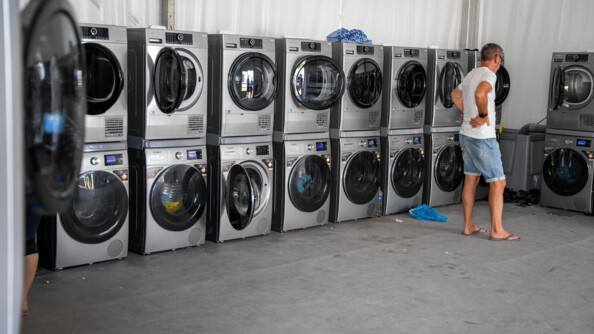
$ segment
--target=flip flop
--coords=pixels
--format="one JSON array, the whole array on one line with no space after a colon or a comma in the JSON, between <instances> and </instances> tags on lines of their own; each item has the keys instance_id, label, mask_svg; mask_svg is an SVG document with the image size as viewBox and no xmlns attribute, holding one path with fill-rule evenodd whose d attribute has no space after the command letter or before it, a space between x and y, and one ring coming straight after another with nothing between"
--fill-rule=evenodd
<instances>
[{"instance_id":1,"label":"flip flop","mask_svg":"<svg viewBox=\"0 0 594 334\"><path fill-rule=\"evenodd\" d=\"M510 234L510 235L504 238L494 238L490 236L489 235L489 240L494 241L515 241L520 240L520 237L519 237L516 239L509 239L515 236L514 234Z\"/></svg>"},{"instance_id":2,"label":"flip flop","mask_svg":"<svg viewBox=\"0 0 594 334\"><path fill-rule=\"evenodd\" d=\"M481 228L479 228L479 229L468 234L464 233L464 231L463 231L460 233L465 236L469 236L479 233L477 234L485 233L486 231L485 229Z\"/></svg>"}]
</instances>

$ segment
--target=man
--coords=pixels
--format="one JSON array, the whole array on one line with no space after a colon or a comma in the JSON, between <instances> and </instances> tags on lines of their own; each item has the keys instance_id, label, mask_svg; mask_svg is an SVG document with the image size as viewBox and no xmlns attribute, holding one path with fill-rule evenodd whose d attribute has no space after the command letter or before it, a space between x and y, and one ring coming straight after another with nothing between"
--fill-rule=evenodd
<instances>
[{"instance_id":1,"label":"man","mask_svg":"<svg viewBox=\"0 0 594 334\"><path fill-rule=\"evenodd\" d=\"M473 212L475 193L481 174L490 185L489 196L489 205L491 216L491 229L490 240L519 240L520 238L504 229L502 225L503 195L506 183L502 165L500 149L496 140L495 119L495 83L497 79L496 74L503 60L503 52L500 46L490 42L481 48L481 65L470 72L463 81L451 94L454 103L464 114L464 119L460 129L460 144L463 152L465 180L462 196L462 200L465 224L462 234L467 235L487 232L476 225L473 216Z\"/></svg>"}]
</instances>

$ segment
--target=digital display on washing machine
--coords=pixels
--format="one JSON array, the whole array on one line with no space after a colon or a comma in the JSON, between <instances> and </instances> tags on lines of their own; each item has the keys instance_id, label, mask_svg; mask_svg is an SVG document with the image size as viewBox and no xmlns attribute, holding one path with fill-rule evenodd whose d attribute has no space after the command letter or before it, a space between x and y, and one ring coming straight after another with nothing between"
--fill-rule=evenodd
<instances>
[{"instance_id":1,"label":"digital display on washing machine","mask_svg":"<svg viewBox=\"0 0 594 334\"><path fill-rule=\"evenodd\" d=\"M576 142L576 146L581 147L590 147L591 145L591 140L581 139L577 139Z\"/></svg>"},{"instance_id":2,"label":"digital display on washing machine","mask_svg":"<svg viewBox=\"0 0 594 334\"><path fill-rule=\"evenodd\" d=\"M368 139L368 148L374 148L376 147L376 143L375 139Z\"/></svg>"},{"instance_id":3,"label":"digital display on washing machine","mask_svg":"<svg viewBox=\"0 0 594 334\"><path fill-rule=\"evenodd\" d=\"M264 145L262 146L256 146L256 155L268 155L269 153L269 147L268 145Z\"/></svg>"},{"instance_id":4,"label":"digital display on washing machine","mask_svg":"<svg viewBox=\"0 0 594 334\"><path fill-rule=\"evenodd\" d=\"M413 144L420 144L421 142L421 137L413 137Z\"/></svg>"},{"instance_id":5,"label":"digital display on washing machine","mask_svg":"<svg viewBox=\"0 0 594 334\"><path fill-rule=\"evenodd\" d=\"M326 151L327 149L327 142L316 142L316 150L319 151Z\"/></svg>"},{"instance_id":6,"label":"digital display on washing machine","mask_svg":"<svg viewBox=\"0 0 594 334\"><path fill-rule=\"evenodd\" d=\"M114 155L105 155L104 158L105 162L105 166L119 165L123 165L123 155L121 154L116 154Z\"/></svg>"},{"instance_id":7,"label":"digital display on washing machine","mask_svg":"<svg viewBox=\"0 0 594 334\"><path fill-rule=\"evenodd\" d=\"M187 150L187 159L190 160L195 160L202 159L202 151L200 150Z\"/></svg>"}]
</instances>

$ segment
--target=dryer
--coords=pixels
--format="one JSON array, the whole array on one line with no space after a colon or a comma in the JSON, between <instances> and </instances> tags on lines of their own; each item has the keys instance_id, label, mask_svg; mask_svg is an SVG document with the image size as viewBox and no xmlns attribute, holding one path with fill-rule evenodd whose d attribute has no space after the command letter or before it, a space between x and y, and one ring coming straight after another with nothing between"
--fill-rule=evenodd
<instances>
[{"instance_id":1,"label":"dryer","mask_svg":"<svg viewBox=\"0 0 594 334\"><path fill-rule=\"evenodd\" d=\"M382 129L397 129L422 128L424 124L424 119L427 90L427 49L406 47L391 46L384 48L384 84L385 90L383 96L383 110L381 118L381 125Z\"/></svg>"},{"instance_id":2,"label":"dryer","mask_svg":"<svg viewBox=\"0 0 594 334\"><path fill-rule=\"evenodd\" d=\"M331 162L331 153L330 140L328 134L317 134L290 135L283 138L275 138L273 145L274 149L275 171L272 229L279 232L284 232L296 229L323 225L328 222L329 214L331 186L332 178L330 166Z\"/></svg>"},{"instance_id":3,"label":"dryer","mask_svg":"<svg viewBox=\"0 0 594 334\"><path fill-rule=\"evenodd\" d=\"M81 168L74 199L69 209L55 216L45 216L46 223L41 223L38 234L38 241L40 248L40 261L49 268L59 270L64 268L126 257L128 252L128 236L129 180L128 155L124 145L102 145L101 149L112 149L108 151L83 153Z\"/></svg>"},{"instance_id":4,"label":"dryer","mask_svg":"<svg viewBox=\"0 0 594 334\"><path fill-rule=\"evenodd\" d=\"M579 52L554 52L552 58L547 119L547 127L550 128L583 131L594 131L594 53Z\"/></svg>"},{"instance_id":5,"label":"dryer","mask_svg":"<svg viewBox=\"0 0 594 334\"><path fill-rule=\"evenodd\" d=\"M464 177L462 152L459 143L459 137L458 128L441 128L439 132L425 133L426 169L426 176L424 186L423 203L432 207L460 203Z\"/></svg>"},{"instance_id":6,"label":"dryer","mask_svg":"<svg viewBox=\"0 0 594 334\"><path fill-rule=\"evenodd\" d=\"M348 137L333 137L331 141L332 161L331 167L332 173L332 187L330 211L330 221L335 222L371 217L381 210L379 199L380 191L380 180L381 176L380 169L380 140L379 133L375 131L351 132Z\"/></svg>"},{"instance_id":7,"label":"dryer","mask_svg":"<svg viewBox=\"0 0 594 334\"><path fill-rule=\"evenodd\" d=\"M212 172L210 179L210 204L207 231L207 239L214 242L222 242L227 240L238 239L270 233L273 207L273 174L274 168L271 136L262 137L247 137L227 138L221 137L209 138L208 152L209 156L209 168Z\"/></svg>"},{"instance_id":8,"label":"dryer","mask_svg":"<svg viewBox=\"0 0 594 334\"><path fill-rule=\"evenodd\" d=\"M208 36L209 56L209 70L212 78L209 82L209 114L208 133L224 137L272 135L274 118L274 103L277 91L277 68L275 62L275 39L268 37L242 36L235 35L216 34Z\"/></svg>"},{"instance_id":9,"label":"dryer","mask_svg":"<svg viewBox=\"0 0 594 334\"><path fill-rule=\"evenodd\" d=\"M128 116L127 103L127 56L128 48L126 26L87 24L82 24L81 28L83 45L86 57L87 113L85 117L85 143L101 142L126 141L127 137Z\"/></svg>"},{"instance_id":10,"label":"dryer","mask_svg":"<svg viewBox=\"0 0 594 334\"><path fill-rule=\"evenodd\" d=\"M545 145L543 169L543 180L541 188L540 205L569 210L579 211L588 214L593 214L594 206L593 188L594 184L594 132L582 132L552 129L548 129L545 138Z\"/></svg>"},{"instance_id":11,"label":"dryer","mask_svg":"<svg viewBox=\"0 0 594 334\"><path fill-rule=\"evenodd\" d=\"M283 133L293 133L328 132L330 123L330 107L342 97L345 87L344 71L332 57L332 47L330 42L298 39L276 39L276 57L279 70L278 74L279 82L279 91L275 109L276 109L274 130Z\"/></svg>"},{"instance_id":12,"label":"dryer","mask_svg":"<svg viewBox=\"0 0 594 334\"><path fill-rule=\"evenodd\" d=\"M382 70L384 55L383 46L347 43L333 43L333 57L341 67L347 77L346 92L333 106L331 113L330 127L339 131L362 131L379 130L382 106Z\"/></svg>"},{"instance_id":13,"label":"dryer","mask_svg":"<svg viewBox=\"0 0 594 334\"><path fill-rule=\"evenodd\" d=\"M501 124L501 120L503 108L503 104L507 98L509 94L511 85L509 73L505 67L505 63L502 59L501 65L499 69L496 73L497 79L495 86L496 123L497 125ZM480 66L481 63L480 58L480 51L475 49L473 50L464 50L468 52L468 73L473 69Z\"/></svg>"},{"instance_id":14,"label":"dryer","mask_svg":"<svg viewBox=\"0 0 594 334\"><path fill-rule=\"evenodd\" d=\"M206 137L207 87L205 83L208 77L207 60L208 54L207 33L145 28L128 29L128 66L132 85L128 95L129 119L128 135L150 140L201 138Z\"/></svg>"},{"instance_id":15,"label":"dryer","mask_svg":"<svg viewBox=\"0 0 594 334\"><path fill-rule=\"evenodd\" d=\"M207 160L205 139L199 139L168 141L145 141L134 139L130 141L131 179L131 198L130 249L144 255L156 252L201 245L205 240L208 195L207 184Z\"/></svg>"},{"instance_id":16,"label":"dryer","mask_svg":"<svg viewBox=\"0 0 594 334\"><path fill-rule=\"evenodd\" d=\"M425 179L425 153L423 133L423 128L415 129L399 130L396 135L384 136L381 137L382 158L382 168L383 212L385 214L392 214L409 210L421 204L423 197L423 187Z\"/></svg>"},{"instance_id":17,"label":"dryer","mask_svg":"<svg viewBox=\"0 0 594 334\"><path fill-rule=\"evenodd\" d=\"M448 127L461 126L463 119L463 114L454 104L450 94L463 80L467 72L468 64L468 51L444 49L428 49L428 100L426 104L425 125L433 128L440 127Z\"/></svg>"}]
</instances>

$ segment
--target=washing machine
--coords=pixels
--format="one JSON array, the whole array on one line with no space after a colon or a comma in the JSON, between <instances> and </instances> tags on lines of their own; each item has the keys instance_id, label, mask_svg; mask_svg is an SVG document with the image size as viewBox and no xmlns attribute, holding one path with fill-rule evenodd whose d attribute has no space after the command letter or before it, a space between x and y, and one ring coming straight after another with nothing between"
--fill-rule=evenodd
<instances>
[{"instance_id":1,"label":"washing machine","mask_svg":"<svg viewBox=\"0 0 594 334\"><path fill-rule=\"evenodd\" d=\"M349 220L372 217L382 210L379 199L381 190L380 141L379 131L348 132L349 137L344 136L338 137L331 136L331 153L332 186L330 210L330 216L329 220L336 223Z\"/></svg>"},{"instance_id":2,"label":"washing machine","mask_svg":"<svg viewBox=\"0 0 594 334\"><path fill-rule=\"evenodd\" d=\"M511 85L509 73L505 67L505 63L502 59L501 65L499 69L496 73L497 79L495 86L496 123L497 125L501 124L501 120L503 108L503 104L507 98L509 94ZM468 73L473 69L480 66L481 63L480 58L480 51L475 49L471 50L464 50L468 52Z\"/></svg>"},{"instance_id":3,"label":"washing machine","mask_svg":"<svg viewBox=\"0 0 594 334\"><path fill-rule=\"evenodd\" d=\"M543 180L541 188L540 204L544 206L583 212L589 215L593 214L594 199L593 195L594 177L594 132L583 132L553 129L548 129L545 138L545 145L543 169Z\"/></svg>"},{"instance_id":4,"label":"washing machine","mask_svg":"<svg viewBox=\"0 0 594 334\"><path fill-rule=\"evenodd\" d=\"M37 238L40 249L40 262L51 269L59 269L126 257L128 252L129 214L129 175L128 154L124 143L118 145L102 145L101 149L112 149L108 151L91 151L83 153L81 168L74 199L69 209L62 213L52 216L46 216L40 225Z\"/></svg>"},{"instance_id":5,"label":"washing machine","mask_svg":"<svg viewBox=\"0 0 594 334\"><path fill-rule=\"evenodd\" d=\"M551 128L582 131L594 131L594 53L561 52L554 52L552 58L547 119L547 127Z\"/></svg>"},{"instance_id":6,"label":"washing machine","mask_svg":"<svg viewBox=\"0 0 594 334\"><path fill-rule=\"evenodd\" d=\"M278 86L277 69L275 62L275 38L263 37L217 34L208 36L209 58L209 70L212 78L209 82L209 112L208 133L224 137L272 135L274 118L274 104Z\"/></svg>"},{"instance_id":7,"label":"washing machine","mask_svg":"<svg viewBox=\"0 0 594 334\"><path fill-rule=\"evenodd\" d=\"M390 46L384 48L384 83L385 91L383 95L383 112L381 118L381 125L382 129L397 129L422 128L424 124L424 119L427 90L427 49L423 48L414 48L406 47Z\"/></svg>"},{"instance_id":8,"label":"washing machine","mask_svg":"<svg viewBox=\"0 0 594 334\"><path fill-rule=\"evenodd\" d=\"M85 117L85 143L123 141L127 140L128 113L127 106L127 55L128 51L126 26L121 26L90 24L81 24L82 40L86 57L87 113Z\"/></svg>"},{"instance_id":9,"label":"washing machine","mask_svg":"<svg viewBox=\"0 0 594 334\"><path fill-rule=\"evenodd\" d=\"M401 130L394 135L386 136L381 137L382 158L382 174L383 204L382 212L387 215L405 211L415 207L422 203L423 195L423 187L425 179L425 151L423 133L423 129L411 129Z\"/></svg>"},{"instance_id":10,"label":"washing machine","mask_svg":"<svg viewBox=\"0 0 594 334\"><path fill-rule=\"evenodd\" d=\"M383 46L347 43L333 43L332 50L333 57L341 67L347 77L346 86L346 92L332 107L331 113L330 128L342 131L366 131L380 129L380 124L382 105L382 89L383 85L382 72L384 53Z\"/></svg>"},{"instance_id":11,"label":"washing machine","mask_svg":"<svg viewBox=\"0 0 594 334\"><path fill-rule=\"evenodd\" d=\"M156 252L201 245L205 240L208 197L207 176L207 157L205 139L196 139L165 141L146 141L134 139L129 142L131 169L130 182L131 188L130 249L140 254L146 255Z\"/></svg>"},{"instance_id":12,"label":"washing machine","mask_svg":"<svg viewBox=\"0 0 594 334\"><path fill-rule=\"evenodd\" d=\"M274 138L273 146L275 164L277 167L274 174L274 192L272 229L279 232L285 232L291 230L327 224L329 218L330 198L332 177L331 172L331 148L328 133L322 134L308 134L288 135L283 138Z\"/></svg>"},{"instance_id":13,"label":"washing machine","mask_svg":"<svg viewBox=\"0 0 594 334\"><path fill-rule=\"evenodd\" d=\"M467 72L468 64L468 51L444 49L428 49L428 100L426 104L425 125L432 127L448 127L461 126L463 119L463 113L455 106L450 94L463 80Z\"/></svg>"},{"instance_id":14,"label":"washing machine","mask_svg":"<svg viewBox=\"0 0 594 334\"><path fill-rule=\"evenodd\" d=\"M459 142L459 129L456 127L452 128L441 128L439 132L425 133L426 171L426 176L424 184L423 202L431 207L460 203L464 177L464 165L461 148Z\"/></svg>"},{"instance_id":15,"label":"washing machine","mask_svg":"<svg viewBox=\"0 0 594 334\"><path fill-rule=\"evenodd\" d=\"M202 138L206 136L207 95L208 65L208 46L206 33L147 28L136 28L127 30L128 46L128 64L131 86L128 94L129 122L128 135L151 140Z\"/></svg>"},{"instance_id":16,"label":"washing machine","mask_svg":"<svg viewBox=\"0 0 594 334\"><path fill-rule=\"evenodd\" d=\"M273 175L274 169L272 143L272 136L262 136L260 137L234 137L229 138L221 137L209 138L208 152L209 156L209 167L212 172L211 177L209 218L207 228L207 240L214 242L221 242L234 239L242 239L248 237L268 234L271 230L273 203L272 195L273 191Z\"/></svg>"}]
</instances>

